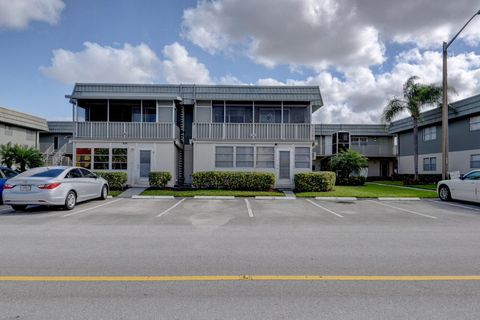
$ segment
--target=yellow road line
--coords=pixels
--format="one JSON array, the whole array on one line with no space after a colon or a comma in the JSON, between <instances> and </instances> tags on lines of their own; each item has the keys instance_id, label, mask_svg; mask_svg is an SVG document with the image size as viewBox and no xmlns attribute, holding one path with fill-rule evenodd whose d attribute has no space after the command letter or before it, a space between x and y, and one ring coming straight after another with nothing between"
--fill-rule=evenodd
<instances>
[{"instance_id":1,"label":"yellow road line","mask_svg":"<svg viewBox=\"0 0 480 320\"><path fill-rule=\"evenodd\" d=\"M198 281L480 281L480 275L423 275L419 276L411 275L389 275L385 276L345 275L270 275L198 275L196 276L0 276L0 282L102 282L139 282Z\"/></svg>"}]
</instances>

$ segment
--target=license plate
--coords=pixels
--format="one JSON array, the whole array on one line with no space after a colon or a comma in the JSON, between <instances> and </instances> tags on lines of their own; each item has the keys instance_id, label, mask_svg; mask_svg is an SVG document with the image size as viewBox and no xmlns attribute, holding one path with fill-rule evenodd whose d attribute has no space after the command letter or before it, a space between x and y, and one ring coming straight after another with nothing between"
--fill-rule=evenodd
<instances>
[{"instance_id":1,"label":"license plate","mask_svg":"<svg viewBox=\"0 0 480 320\"><path fill-rule=\"evenodd\" d=\"M29 185L21 185L20 187L20 191L31 191L31 186Z\"/></svg>"}]
</instances>

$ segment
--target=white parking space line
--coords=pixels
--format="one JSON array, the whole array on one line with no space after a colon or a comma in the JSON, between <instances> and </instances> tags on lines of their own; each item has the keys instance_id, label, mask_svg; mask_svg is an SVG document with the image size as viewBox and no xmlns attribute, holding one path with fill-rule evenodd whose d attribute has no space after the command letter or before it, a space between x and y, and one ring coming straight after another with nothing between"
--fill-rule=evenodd
<instances>
[{"instance_id":1,"label":"white parking space line","mask_svg":"<svg viewBox=\"0 0 480 320\"><path fill-rule=\"evenodd\" d=\"M455 207L463 208L471 210L478 211L480 212L480 208L470 207L472 206L463 205L452 203L436 200L427 200L428 202L439 203L437 204L447 205Z\"/></svg>"},{"instance_id":2,"label":"white parking space line","mask_svg":"<svg viewBox=\"0 0 480 320\"><path fill-rule=\"evenodd\" d=\"M112 204L113 203L123 200L122 198L120 199L118 199L105 203L92 207L77 211L75 211L71 213L63 215L62 217L67 217L82 213L88 211L101 207Z\"/></svg>"},{"instance_id":3,"label":"white parking space line","mask_svg":"<svg viewBox=\"0 0 480 320\"><path fill-rule=\"evenodd\" d=\"M318 207L338 217L343 218L344 216L337 213L329 209L324 207L313 201L309 199L306 199L306 201L317 207Z\"/></svg>"},{"instance_id":4,"label":"white parking space line","mask_svg":"<svg viewBox=\"0 0 480 320\"><path fill-rule=\"evenodd\" d=\"M252 218L254 218L253 210L252 210L249 200L245 198L244 200L245 200L246 205L249 217Z\"/></svg>"},{"instance_id":5,"label":"white parking space line","mask_svg":"<svg viewBox=\"0 0 480 320\"><path fill-rule=\"evenodd\" d=\"M184 201L187 199L185 198L183 198L173 205L156 216L159 217L160 217L168 213L168 212L172 210L179 205Z\"/></svg>"},{"instance_id":6,"label":"white parking space line","mask_svg":"<svg viewBox=\"0 0 480 320\"><path fill-rule=\"evenodd\" d=\"M398 210L413 214L429 218L434 219L438 219L437 217L425 214L410 210L395 206L381 202L373 200L365 200L371 202L384 206L392 208Z\"/></svg>"}]
</instances>

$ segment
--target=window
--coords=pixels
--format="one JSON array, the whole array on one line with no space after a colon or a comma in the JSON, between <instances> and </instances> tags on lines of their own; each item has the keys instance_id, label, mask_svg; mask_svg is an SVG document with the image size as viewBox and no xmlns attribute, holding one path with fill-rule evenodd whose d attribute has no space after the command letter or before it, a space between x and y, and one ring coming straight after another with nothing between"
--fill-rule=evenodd
<instances>
[{"instance_id":1,"label":"window","mask_svg":"<svg viewBox=\"0 0 480 320\"><path fill-rule=\"evenodd\" d=\"M480 154L475 154L477 155L471 155L470 163L470 167L473 168L480 168Z\"/></svg>"},{"instance_id":2,"label":"window","mask_svg":"<svg viewBox=\"0 0 480 320\"><path fill-rule=\"evenodd\" d=\"M2 168L4 169L0 169L0 172L1 170L3 174L6 179L9 179L14 177L18 175L18 173L12 170L7 168Z\"/></svg>"},{"instance_id":3,"label":"window","mask_svg":"<svg viewBox=\"0 0 480 320\"><path fill-rule=\"evenodd\" d=\"M236 167L241 167L245 168L246 167L253 168L254 164L254 148L252 147L236 147Z\"/></svg>"},{"instance_id":4,"label":"window","mask_svg":"<svg viewBox=\"0 0 480 320\"><path fill-rule=\"evenodd\" d=\"M76 151L76 165L84 168L91 169L91 159L92 161L91 154L91 149L89 148L77 148Z\"/></svg>"},{"instance_id":5,"label":"window","mask_svg":"<svg viewBox=\"0 0 480 320\"><path fill-rule=\"evenodd\" d=\"M96 178L96 175L94 174L90 171L86 169L81 168L80 170L83 176L83 177L90 178Z\"/></svg>"},{"instance_id":6,"label":"window","mask_svg":"<svg viewBox=\"0 0 480 320\"><path fill-rule=\"evenodd\" d=\"M233 147L225 146L217 146L215 150L215 166L218 167L233 167L234 162L233 160L234 156L234 152Z\"/></svg>"},{"instance_id":7,"label":"window","mask_svg":"<svg viewBox=\"0 0 480 320\"><path fill-rule=\"evenodd\" d=\"M127 170L128 156L127 158L128 149L126 148L112 148L112 170Z\"/></svg>"},{"instance_id":8,"label":"window","mask_svg":"<svg viewBox=\"0 0 480 320\"><path fill-rule=\"evenodd\" d=\"M432 126L423 129L423 140L426 141L436 140L436 126Z\"/></svg>"},{"instance_id":9,"label":"window","mask_svg":"<svg viewBox=\"0 0 480 320\"><path fill-rule=\"evenodd\" d=\"M73 169L69 171L65 177L66 178L82 178L82 175L79 169ZM63 170L62 171L63 173Z\"/></svg>"},{"instance_id":10,"label":"window","mask_svg":"<svg viewBox=\"0 0 480 320\"><path fill-rule=\"evenodd\" d=\"M64 169L48 169L43 171L35 173L31 175L26 175L32 177L53 178L58 177L60 174L64 172Z\"/></svg>"},{"instance_id":11,"label":"window","mask_svg":"<svg viewBox=\"0 0 480 320\"><path fill-rule=\"evenodd\" d=\"M436 171L436 159L435 157L432 157L428 158L424 158L423 161L423 170L426 171Z\"/></svg>"},{"instance_id":12,"label":"window","mask_svg":"<svg viewBox=\"0 0 480 320\"><path fill-rule=\"evenodd\" d=\"M368 137L351 137L351 141L352 145L366 145L368 142Z\"/></svg>"},{"instance_id":13,"label":"window","mask_svg":"<svg viewBox=\"0 0 480 320\"><path fill-rule=\"evenodd\" d=\"M224 103L222 102L214 102L212 106L213 117L212 118L213 122L218 123L223 123L224 121ZM207 120L210 121L210 118Z\"/></svg>"},{"instance_id":14,"label":"window","mask_svg":"<svg viewBox=\"0 0 480 320\"><path fill-rule=\"evenodd\" d=\"M480 180L480 171L475 171L473 172L472 172L468 174L464 177L464 180Z\"/></svg>"},{"instance_id":15,"label":"window","mask_svg":"<svg viewBox=\"0 0 480 320\"><path fill-rule=\"evenodd\" d=\"M156 122L156 101L152 100L145 100L141 103L143 103L143 122Z\"/></svg>"},{"instance_id":16,"label":"window","mask_svg":"<svg viewBox=\"0 0 480 320\"><path fill-rule=\"evenodd\" d=\"M227 104L226 111L225 122L228 123L251 123L252 121L252 107L245 106L228 106Z\"/></svg>"},{"instance_id":17,"label":"window","mask_svg":"<svg viewBox=\"0 0 480 320\"><path fill-rule=\"evenodd\" d=\"M295 150L295 168L310 168L310 151L311 151L309 147L296 147Z\"/></svg>"},{"instance_id":18,"label":"window","mask_svg":"<svg viewBox=\"0 0 480 320\"><path fill-rule=\"evenodd\" d=\"M93 168L99 170L108 170L109 168L109 149L107 148L94 148L94 163Z\"/></svg>"},{"instance_id":19,"label":"window","mask_svg":"<svg viewBox=\"0 0 480 320\"><path fill-rule=\"evenodd\" d=\"M256 150L257 151L256 156L256 167L259 168L274 168L274 147L257 147Z\"/></svg>"},{"instance_id":20,"label":"window","mask_svg":"<svg viewBox=\"0 0 480 320\"><path fill-rule=\"evenodd\" d=\"M475 116L470 118L470 131L480 130L480 116Z\"/></svg>"}]
</instances>

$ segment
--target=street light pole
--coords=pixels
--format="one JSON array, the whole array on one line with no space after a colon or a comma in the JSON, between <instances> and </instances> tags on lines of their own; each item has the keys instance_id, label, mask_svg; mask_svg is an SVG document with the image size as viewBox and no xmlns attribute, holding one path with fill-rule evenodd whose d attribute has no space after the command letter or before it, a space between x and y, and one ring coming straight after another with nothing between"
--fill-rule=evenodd
<instances>
[{"instance_id":1,"label":"street light pole","mask_svg":"<svg viewBox=\"0 0 480 320\"><path fill-rule=\"evenodd\" d=\"M448 49L450 46L471 21L478 15L480 15L480 10L478 10L466 23L454 37L448 42L443 42L443 75L442 79L443 84L442 103L442 179L448 179L448 168L449 164L448 159L449 144L448 125L448 92L447 65Z\"/></svg>"}]
</instances>

